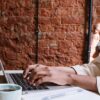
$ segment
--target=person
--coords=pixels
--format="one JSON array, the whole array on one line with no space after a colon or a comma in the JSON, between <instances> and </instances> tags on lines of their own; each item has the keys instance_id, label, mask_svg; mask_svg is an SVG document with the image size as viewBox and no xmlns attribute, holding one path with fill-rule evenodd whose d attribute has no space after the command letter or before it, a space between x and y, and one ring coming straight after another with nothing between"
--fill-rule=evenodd
<instances>
[{"instance_id":1,"label":"person","mask_svg":"<svg viewBox=\"0 0 100 100\"><path fill-rule=\"evenodd\" d=\"M95 26L94 30L95 28L93 35L92 33L91 42L91 47L90 58L90 62L99 55L100 49L99 50L100 44L99 46L100 42L99 43L100 39L100 23L99 23Z\"/></svg>"},{"instance_id":2,"label":"person","mask_svg":"<svg viewBox=\"0 0 100 100\"><path fill-rule=\"evenodd\" d=\"M100 93L100 56L98 55L93 61L87 64L71 66L72 67L56 66L49 66L38 64L33 65L29 65L24 72L24 73L23 77L32 85L39 85L46 82L54 83L60 85L73 85L81 87L85 89Z\"/></svg>"},{"instance_id":3,"label":"person","mask_svg":"<svg viewBox=\"0 0 100 100\"><path fill-rule=\"evenodd\" d=\"M96 49L93 55L93 58L97 57L99 55L100 51L100 40L97 44L96 48L94 49Z\"/></svg>"}]
</instances>

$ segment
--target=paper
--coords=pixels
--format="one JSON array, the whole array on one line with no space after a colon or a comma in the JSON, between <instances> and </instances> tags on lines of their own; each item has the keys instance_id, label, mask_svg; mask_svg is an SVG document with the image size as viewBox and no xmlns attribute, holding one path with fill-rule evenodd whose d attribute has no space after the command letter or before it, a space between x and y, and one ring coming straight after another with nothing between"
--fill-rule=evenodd
<instances>
[{"instance_id":1,"label":"paper","mask_svg":"<svg viewBox=\"0 0 100 100\"><path fill-rule=\"evenodd\" d=\"M34 91L34 93L30 93L22 96L22 100L66 100L67 97L67 100L81 100L79 99L84 100L91 100L89 99L94 100L100 100L100 96L95 94L95 93L90 92L83 89L76 87L72 87L74 88L68 88L56 90L50 90L41 92L37 93L39 92L35 93Z\"/></svg>"}]
</instances>

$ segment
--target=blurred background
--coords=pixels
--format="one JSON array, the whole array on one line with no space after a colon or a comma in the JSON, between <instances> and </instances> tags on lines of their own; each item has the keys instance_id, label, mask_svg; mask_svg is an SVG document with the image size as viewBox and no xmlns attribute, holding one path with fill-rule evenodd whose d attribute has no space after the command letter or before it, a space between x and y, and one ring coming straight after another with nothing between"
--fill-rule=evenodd
<instances>
[{"instance_id":1,"label":"blurred background","mask_svg":"<svg viewBox=\"0 0 100 100\"><path fill-rule=\"evenodd\" d=\"M28 64L33 64L38 63L47 65L52 66L56 65L57 66L62 66L60 65L68 66L72 66L77 64L81 64L85 62L85 54L86 38L87 26L86 28L87 22L87 0L38 0L40 1L34 0L0 0L0 57L2 60L4 64L6 69L22 69L26 68ZM93 11L92 28L98 22L100 22L100 0L94 0L93 3Z\"/></svg>"}]
</instances>

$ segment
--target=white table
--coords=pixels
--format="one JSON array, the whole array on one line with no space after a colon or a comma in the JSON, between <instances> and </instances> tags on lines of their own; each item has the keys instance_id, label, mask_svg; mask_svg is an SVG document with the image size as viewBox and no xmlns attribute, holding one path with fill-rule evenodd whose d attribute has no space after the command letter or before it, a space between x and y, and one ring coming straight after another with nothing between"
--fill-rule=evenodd
<instances>
[{"instance_id":1,"label":"white table","mask_svg":"<svg viewBox=\"0 0 100 100\"><path fill-rule=\"evenodd\" d=\"M73 94L73 95L70 94L70 97L69 97L69 94L68 97L66 97L67 98L67 100L89 100L90 99L90 100L100 100L100 96L94 93L93 92L87 91L85 92L83 91L83 94L81 93L81 94L76 93L77 95L75 95ZM23 97L27 98L28 97L28 99L22 99L22 100L35 100L35 99L33 99L35 97L37 98L38 96L41 95L41 98L42 96L50 93L50 91L52 91L53 90L53 91L56 91L59 90L59 88L56 88L56 90L54 90L52 89L52 90L46 90L46 91L43 91L41 92L41 91L38 91L36 92L36 91L29 92L28 94L26 94L26 97L25 96L24 94ZM5 73L23 73L23 70L5 70ZM2 71L0 71L0 76L3 76L3 74ZM64 89L64 88L67 89L67 87L64 87L62 89ZM68 86L68 88L73 88L73 87L70 87ZM41 99L36 99L36 100L41 100ZM33 95L30 95L30 93L32 94L33 93ZM0 78L0 80L2 80L2 78ZM65 99L61 99L61 100L65 100ZM29 99L31 97L31 99ZM68 90L65 90L68 91ZM60 88L61 89L61 88ZM55 92L54 92L55 93ZM69 92L68 92L69 93ZM28 94L29 94L29 95ZM52 95L52 94L51 94ZM94 99L95 98L95 99Z\"/></svg>"}]
</instances>

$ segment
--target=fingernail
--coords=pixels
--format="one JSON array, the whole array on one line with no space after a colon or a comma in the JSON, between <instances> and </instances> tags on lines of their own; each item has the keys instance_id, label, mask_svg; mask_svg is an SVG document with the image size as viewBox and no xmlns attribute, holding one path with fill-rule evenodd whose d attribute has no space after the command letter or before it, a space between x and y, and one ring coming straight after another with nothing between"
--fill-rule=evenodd
<instances>
[{"instance_id":1,"label":"fingernail","mask_svg":"<svg viewBox=\"0 0 100 100\"><path fill-rule=\"evenodd\" d=\"M32 85L36 86L36 83L35 83Z\"/></svg>"},{"instance_id":2,"label":"fingernail","mask_svg":"<svg viewBox=\"0 0 100 100\"><path fill-rule=\"evenodd\" d=\"M23 75L24 78L26 78L26 75Z\"/></svg>"}]
</instances>

